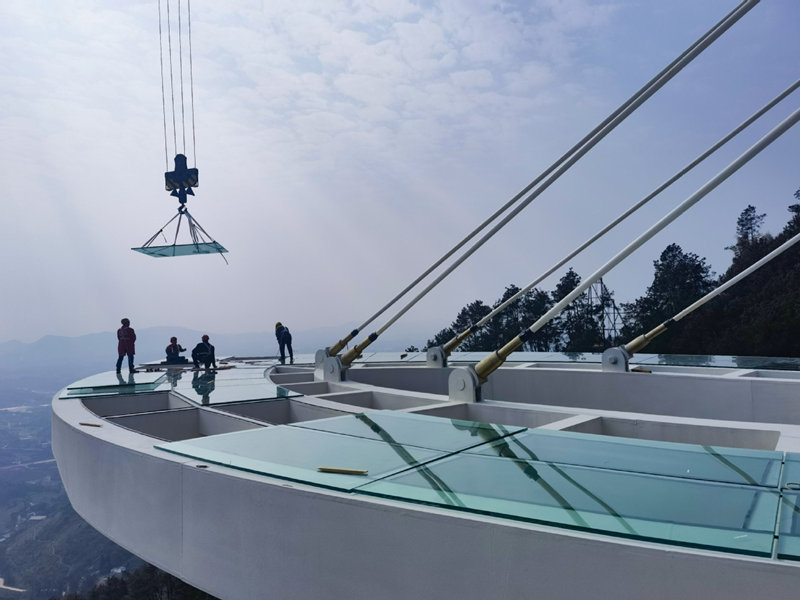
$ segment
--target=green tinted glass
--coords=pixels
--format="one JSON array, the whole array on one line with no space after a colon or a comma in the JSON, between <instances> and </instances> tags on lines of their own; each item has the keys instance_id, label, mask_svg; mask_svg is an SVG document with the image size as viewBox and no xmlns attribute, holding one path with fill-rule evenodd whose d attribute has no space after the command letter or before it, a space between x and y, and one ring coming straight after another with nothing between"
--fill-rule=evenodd
<instances>
[{"instance_id":1,"label":"green tinted glass","mask_svg":"<svg viewBox=\"0 0 800 600\"><path fill-rule=\"evenodd\" d=\"M505 456L527 460L533 460L693 479L773 487L777 486L783 456L781 452L725 448L644 440L538 429L518 433L485 447L475 449L470 451L490 456Z\"/></svg>"},{"instance_id":2,"label":"green tinted glass","mask_svg":"<svg viewBox=\"0 0 800 600\"><path fill-rule=\"evenodd\" d=\"M633 538L767 556L771 554L779 495L777 491L758 487L713 483L572 466L559 466L545 463L463 453L426 465L426 473L415 470L362 486L356 491L392 498L444 506L487 514Z\"/></svg>"},{"instance_id":3,"label":"green tinted glass","mask_svg":"<svg viewBox=\"0 0 800 600\"><path fill-rule=\"evenodd\" d=\"M207 243L170 245L166 246L152 246L131 248L132 250L154 257L170 257L203 254L224 253L228 251L218 242L209 242Z\"/></svg>"},{"instance_id":4,"label":"green tinted glass","mask_svg":"<svg viewBox=\"0 0 800 600\"><path fill-rule=\"evenodd\" d=\"M272 476L343 490L350 490L365 483L409 468L444 455L435 451L414 447L408 447L349 436L287 426L270 427L159 445L157 448L196 459ZM326 468L364 470L367 474L361 475L328 473L319 471L320 467Z\"/></svg>"},{"instance_id":5,"label":"green tinted glass","mask_svg":"<svg viewBox=\"0 0 800 600\"><path fill-rule=\"evenodd\" d=\"M301 395L263 379L259 381L224 380L218 385L213 373L208 373L201 371L194 371L191 376L185 376L174 385L173 390L188 399L201 404L222 404L235 402L295 397Z\"/></svg>"},{"instance_id":6,"label":"green tinted glass","mask_svg":"<svg viewBox=\"0 0 800 600\"><path fill-rule=\"evenodd\" d=\"M784 491L781 508L779 535L777 543L777 554L779 558L785 558L795 560L800 560L800 494L788 492Z\"/></svg>"},{"instance_id":7,"label":"green tinted glass","mask_svg":"<svg viewBox=\"0 0 800 600\"><path fill-rule=\"evenodd\" d=\"M524 427L513 427L429 416L389 411L373 411L368 413L336 417L297 424L296 426L388 442L422 447L445 451L457 451L496 440L510 433L524 431Z\"/></svg>"},{"instance_id":8,"label":"green tinted glass","mask_svg":"<svg viewBox=\"0 0 800 600\"><path fill-rule=\"evenodd\" d=\"M130 394L135 393L157 391L160 385L166 381L165 373L158 372L117 373L109 371L91 376L69 385L61 397L97 395L108 394Z\"/></svg>"},{"instance_id":9,"label":"green tinted glass","mask_svg":"<svg viewBox=\"0 0 800 600\"><path fill-rule=\"evenodd\" d=\"M800 491L800 454L794 453L786 453L785 464L781 479L781 486L790 490Z\"/></svg>"}]
</instances>

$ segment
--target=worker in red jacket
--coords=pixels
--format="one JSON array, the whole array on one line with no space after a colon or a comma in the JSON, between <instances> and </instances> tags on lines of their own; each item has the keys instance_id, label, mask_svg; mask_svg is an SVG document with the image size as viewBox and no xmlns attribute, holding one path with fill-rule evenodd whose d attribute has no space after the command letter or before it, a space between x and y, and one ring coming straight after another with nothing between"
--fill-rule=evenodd
<instances>
[{"instance_id":1,"label":"worker in red jacket","mask_svg":"<svg viewBox=\"0 0 800 600\"><path fill-rule=\"evenodd\" d=\"M134 366L135 345L136 335L134 330L130 326L130 320L124 317L121 321L122 327L117 330L118 346L118 359L116 365L116 372L120 374L123 358L127 355L128 359L129 373L136 373Z\"/></svg>"}]
</instances>

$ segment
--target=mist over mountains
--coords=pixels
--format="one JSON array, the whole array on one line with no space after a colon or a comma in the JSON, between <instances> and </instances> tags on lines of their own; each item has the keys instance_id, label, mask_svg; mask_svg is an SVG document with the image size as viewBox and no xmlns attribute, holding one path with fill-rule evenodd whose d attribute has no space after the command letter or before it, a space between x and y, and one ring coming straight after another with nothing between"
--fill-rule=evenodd
<instances>
[{"instance_id":1,"label":"mist over mountains","mask_svg":"<svg viewBox=\"0 0 800 600\"><path fill-rule=\"evenodd\" d=\"M23 594L0 589L0 599L9 595L30 600L44 600L85 589L123 568L134 569L141 561L95 531L73 511L63 490L50 447L50 404L55 393L66 385L96 373L113 369L117 355L116 330L74 337L46 336L32 343L13 341L0 342L0 449L0 552L0 575L8 585L25 589ZM177 336L182 345L190 349L207 333L220 356L275 356L279 350L272 330L239 334L223 334L180 327L136 328L137 363L161 360L170 337ZM292 330L295 354L309 354L338 340L353 328L353 323L339 326L309 330ZM393 335L386 334L373 345L378 350L400 350L425 337L403 339L404 331Z\"/></svg>"}]
</instances>

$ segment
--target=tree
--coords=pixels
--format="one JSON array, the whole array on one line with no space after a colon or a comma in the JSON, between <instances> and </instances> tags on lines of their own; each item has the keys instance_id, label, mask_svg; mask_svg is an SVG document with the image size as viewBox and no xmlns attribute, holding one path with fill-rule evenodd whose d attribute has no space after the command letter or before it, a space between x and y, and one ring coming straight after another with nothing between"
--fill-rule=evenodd
<instances>
[{"instance_id":1,"label":"tree","mask_svg":"<svg viewBox=\"0 0 800 600\"><path fill-rule=\"evenodd\" d=\"M426 350L429 348L443 345L453 338L456 334L452 328L453 327L448 327L441 330L431 339L427 340L425 348Z\"/></svg>"},{"instance_id":2,"label":"tree","mask_svg":"<svg viewBox=\"0 0 800 600\"><path fill-rule=\"evenodd\" d=\"M735 253L737 247L745 247L752 244L761 237L760 230L767 213L757 214L754 206L748 205L742 212L737 220L736 237L736 246L726 248L726 249L733 249Z\"/></svg>"},{"instance_id":3,"label":"tree","mask_svg":"<svg viewBox=\"0 0 800 600\"><path fill-rule=\"evenodd\" d=\"M551 294L535 288L527 291L464 341L459 349L465 351L485 351L498 349L528 328L580 283L580 278L571 268L562 278ZM537 331L523 346L522 350L535 351L596 351L596 344L601 336L602 306L591 306L587 294L583 294L566 308L560 317L552 320ZM520 287L510 283L491 308L478 299L461 309L455 321L447 328L443 329L427 342L428 347L444 344L520 292Z\"/></svg>"},{"instance_id":4,"label":"tree","mask_svg":"<svg viewBox=\"0 0 800 600\"><path fill-rule=\"evenodd\" d=\"M780 235L780 239L781 243L792 237L798 233L800 233L800 204L793 204L787 208L792 215L789 221L788 221ZM795 194L796 197L800 198L800 189Z\"/></svg>"},{"instance_id":5,"label":"tree","mask_svg":"<svg viewBox=\"0 0 800 600\"><path fill-rule=\"evenodd\" d=\"M734 276L765 255L769 250L767 249L772 241L772 236L768 234L761 234L761 227L767 213L757 214L754 206L748 205L741 213L737 219L736 236L736 244L724 248L732 251L734 255L731 265L722 278L723 281Z\"/></svg>"},{"instance_id":6,"label":"tree","mask_svg":"<svg viewBox=\"0 0 800 600\"><path fill-rule=\"evenodd\" d=\"M705 259L693 253L684 253L678 244L669 244L654 263L655 272L652 284L647 288L645 295L630 303L621 304L626 318L626 324L622 331L623 339L630 339L648 331L655 326L673 316L687 306L711 291L715 286L714 274Z\"/></svg>"},{"instance_id":7,"label":"tree","mask_svg":"<svg viewBox=\"0 0 800 600\"><path fill-rule=\"evenodd\" d=\"M488 346L483 349L497 349L518 335L525 326L525 316L523 312L523 306L522 297L513 302L497 315L487 322L482 333L484 343ZM513 284L507 285L502 296L492 305L492 311L521 291L520 288Z\"/></svg>"},{"instance_id":8,"label":"tree","mask_svg":"<svg viewBox=\"0 0 800 600\"><path fill-rule=\"evenodd\" d=\"M573 300L552 322L559 334L555 349L564 352L577 352L592 351L598 340L602 337L600 323L598 318L602 318L602 310L592 306L585 292ZM552 294L552 299L554 304L562 300L580 284L581 278L571 267L560 280Z\"/></svg>"},{"instance_id":9,"label":"tree","mask_svg":"<svg viewBox=\"0 0 800 600\"><path fill-rule=\"evenodd\" d=\"M442 330L432 339L427 341L427 347L442 345L474 324L491 312L491 308L485 304L482 300L476 300L461 309L455 320L449 327ZM489 342L488 341L484 330L479 330L463 342L459 349L465 351L469 351L484 350L484 344Z\"/></svg>"},{"instance_id":10,"label":"tree","mask_svg":"<svg viewBox=\"0 0 800 600\"><path fill-rule=\"evenodd\" d=\"M550 309L554 305L550 294L535 288L528 291L522 299L522 312L524 316L524 327L529 327ZM525 344L524 350L544 352L556 350L560 334L555 322L552 321L542 327L535 333L530 341Z\"/></svg>"}]
</instances>

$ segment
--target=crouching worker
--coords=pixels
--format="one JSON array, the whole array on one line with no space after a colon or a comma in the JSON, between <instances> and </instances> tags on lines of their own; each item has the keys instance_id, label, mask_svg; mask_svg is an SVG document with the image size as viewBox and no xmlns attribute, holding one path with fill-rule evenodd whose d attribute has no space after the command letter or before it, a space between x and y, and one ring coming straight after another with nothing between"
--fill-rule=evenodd
<instances>
[{"instance_id":1,"label":"crouching worker","mask_svg":"<svg viewBox=\"0 0 800 600\"><path fill-rule=\"evenodd\" d=\"M202 335L202 341L196 345L192 351L192 359L195 368L199 368L202 362L207 370L210 367L217 368L215 360L215 351L214 346L210 344L208 335Z\"/></svg>"},{"instance_id":2,"label":"crouching worker","mask_svg":"<svg viewBox=\"0 0 800 600\"><path fill-rule=\"evenodd\" d=\"M166 364L188 364L188 359L179 355L187 350L177 343L177 337L170 337L170 343L166 348Z\"/></svg>"}]
</instances>

